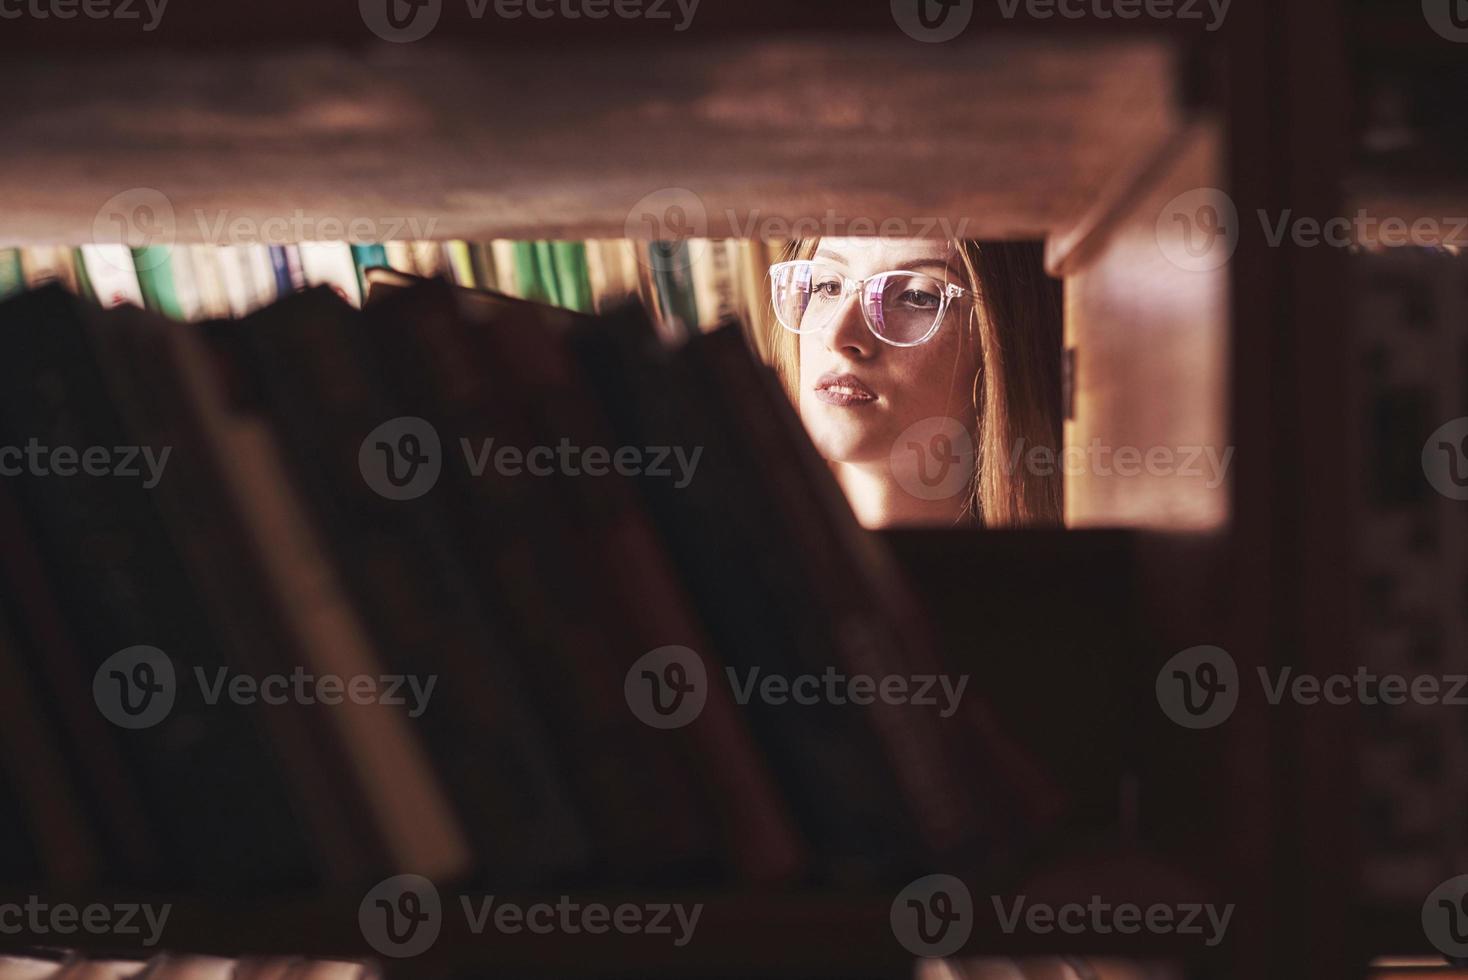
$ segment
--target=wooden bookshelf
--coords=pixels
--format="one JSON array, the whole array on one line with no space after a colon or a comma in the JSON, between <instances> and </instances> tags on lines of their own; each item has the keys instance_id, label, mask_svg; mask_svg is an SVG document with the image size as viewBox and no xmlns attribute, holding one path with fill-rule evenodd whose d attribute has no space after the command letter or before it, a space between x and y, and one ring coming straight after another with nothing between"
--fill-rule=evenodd
<instances>
[{"instance_id":1,"label":"wooden bookshelf","mask_svg":"<svg viewBox=\"0 0 1468 980\"><path fill-rule=\"evenodd\" d=\"M203 241L195 216L433 222L428 238L613 237L642 233L637 202L659 188L688 188L705 211L699 234L717 237L809 220L947 219L973 237L1047 237L1052 269L1068 281L1067 340L1078 356L1076 444L1097 432L1138 445L1208 442L1237 449L1236 478L1221 489L1157 480L1136 495L1085 477L1067 484L1073 533L886 534L941 629L945 656L1003 692L1014 728L1060 760L1078 742L1126 761L1139 787L1094 786L1095 850L1035 857L1075 889L1133 883L1143 895L1216 894L1247 908L1236 939L1219 951L1171 948L1162 936L1104 950L1092 940L1068 951L1182 957L1202 976L1359 977L1383 943L1415 939L1413 923L1353 909L1351 725L1340 717L1245 710L1216 732L1187 738L1159 718L1148 675L1166 655L1198 642L1225 645L1245 671L1282 664L1326 673L1341 666L1351 639L1338 473L1350 447L1342 423L1341 256L1267 249L1253 221L1233 262L1201 273L1161 266L1155 257L1160 206L1190 188L1223 187L1239 207L1348 215L1357 207L1406 218L1463 214L1468 192L1451 156L1413 171L1396 161L1356 164L1346 94L1366 63L1449 62L1462 54L1426 29L1415 9L1299 0L1237 8L1216 37L1177 23L1011 21L982 10L962 41L923 46L894 29L887 3L708 1L685 38L652 24L492 23L449 17L431 41L395 47L374 42L350 5L305 8L270 0L242 20L204 3L174 8L155 38L92 23L7 25L0 74L9 117L0 153L0 242L91 242L99 207L132 187L159 188L174 207L178 241ZM708 939L683 952L628 943L608 953L567 941L504 943L446 936L433 955L395 970L399 976L447 976L491 969L558 976L908 976L911 964L886 927L887 898L863 891L816 894L709 894ZM183 947L217 951L361 952L354 896L251 903L181 900L176 916ZM980 932L975 950L1065 952ZM1119 704L1133 709L1125 724L1101 715ZM1158 391L1178 410L1155 412Z\"/></svg>"}]
</instances>

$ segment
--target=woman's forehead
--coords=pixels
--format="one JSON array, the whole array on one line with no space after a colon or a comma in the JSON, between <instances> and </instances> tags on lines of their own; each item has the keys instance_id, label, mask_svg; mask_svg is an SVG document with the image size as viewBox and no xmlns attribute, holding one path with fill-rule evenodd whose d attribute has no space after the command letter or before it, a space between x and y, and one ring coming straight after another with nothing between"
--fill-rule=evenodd
<instances>
[{"instance_id":1,"label":"woman's forehead","mask_svg":"<svg viewBox=\"0 0 1468 980\"><path fill-rule=\"evenodd\" d=\"M815 255L853 267L890 269L930 262L948 263L956 254L954 244L948 240L898 239L875 237L854 237L850 238L823 238L818 244Z\"/></svg>"}]
</instances>

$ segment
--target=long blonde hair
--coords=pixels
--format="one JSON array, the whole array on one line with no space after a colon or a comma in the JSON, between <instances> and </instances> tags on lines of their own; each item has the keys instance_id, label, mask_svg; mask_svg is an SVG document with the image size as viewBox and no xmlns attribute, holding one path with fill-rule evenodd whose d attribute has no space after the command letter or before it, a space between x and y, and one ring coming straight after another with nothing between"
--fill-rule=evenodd
<instances>
[{"instance_id":1,"label":"long blonde hair","mask_svg":"<svg viewBox=\"0 0 1468 980\"><path fill-rule=\"evenodd\" d=\"M1036 473L1022 462L1035 447L1048 447L1058 460L1061 434L1060 380L1062 311L1060 284L1044 273L1042 248L1038 243L965 240L954 243L968 281L964 284L976 299L964 339L977 338L979 368L971 387L975 427L975 472L969 488L964 514L985 527L1060 526L1062 519L1061 486L1058 465L1045 474ZM780 327L766 298L762 348L791 397L798 405L799 337ZM819 239L792 240L781 249L780 260L811 258L818 247Z\"/></svg>"}]
</instances>

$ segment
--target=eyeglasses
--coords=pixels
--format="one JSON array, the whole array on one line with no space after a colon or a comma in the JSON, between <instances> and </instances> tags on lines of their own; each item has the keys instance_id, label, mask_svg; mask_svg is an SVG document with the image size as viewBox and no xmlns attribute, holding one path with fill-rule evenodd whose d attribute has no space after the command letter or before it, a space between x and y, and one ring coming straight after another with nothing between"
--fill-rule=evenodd
<instances>
[{"instance_id":1,"label":"eyeglasses","mask_svg":"<svg viewBox=\"0 0 1468 980\"><path fill-rule=\"evenodd\" d=\"M809 260L782 262L770 266L771 292L776 318L783 328L798 334L819 332L832 322L850 294L858 294L866 325L879 340L898 347L913 347L925 343L935 335L951 302L969 291L921 273L900 270L884 272L861 279L850 279L826 264Z\"/></svg>"}]
</instances>

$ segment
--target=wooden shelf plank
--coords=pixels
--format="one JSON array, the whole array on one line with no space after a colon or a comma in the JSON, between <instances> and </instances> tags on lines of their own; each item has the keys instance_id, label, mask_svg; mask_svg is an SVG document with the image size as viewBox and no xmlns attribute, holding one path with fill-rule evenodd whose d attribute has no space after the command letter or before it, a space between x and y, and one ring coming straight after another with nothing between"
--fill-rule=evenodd
<instances>
[{"instance_id":1,"label":"wooden shelf plank","mask_svg":"<svg viewBox=\"0 0 1468 980\"><path fill-rule=\"evenodd\" d=\"M153 56L138 51L101 59L12 58L0 66L0 88L7 92L7 134L0 148L0 242L15 244L104 240L215 242L350 238L788 236L797 220L813 232L1028 238L1073 225L1099 191L1134 161L1137 146L1158 146L1181 122L1173 91L1173 55L1166 41L980 38L923 46L895 32L875 38L790 37L677 45L557 45L485 55L472 49L423 43L358 53L324 49L284 53ZM149 222L119 225L142 200L138 188L156 189L168 200ZM647 205L648 194L683 188Z\"/></svg>"}]
</instances>

